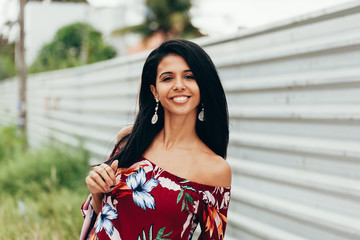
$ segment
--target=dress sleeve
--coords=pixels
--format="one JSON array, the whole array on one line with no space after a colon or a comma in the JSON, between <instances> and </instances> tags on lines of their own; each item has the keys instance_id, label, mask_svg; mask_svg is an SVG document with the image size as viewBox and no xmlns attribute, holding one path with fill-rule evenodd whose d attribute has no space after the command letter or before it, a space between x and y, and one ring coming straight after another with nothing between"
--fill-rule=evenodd
<instances>
[{"instance_id":1,"label":"dress sleeve","mask_svg":"<svg viewBox=\"0 0 360 240\"><path fill-rule=\"evenodd\" d=\"M90 194L87 199L82 205L81 208L81 212L84 218L84 222L82 228L80 236L80 240L84 240L88 238L89 234L94 226L97 216L93 209L92 204L92 199L91 194Z\"/></svg>"},{"instance_id":2,"label":"dress sleeve","mask_svg":"<svg viewBox=\"0 0 360 240\"><path fill-rule=\"evenodd\" d=\"M198 218L200 225L201 229L201 233L198 239L205 240L220 240L224 238L225 231L227 222L227 216L228 208L230 200L230 192L231 188L216 187L212 187L201 192L201 197L199 205Z\"/></svg>"}]
</instances>

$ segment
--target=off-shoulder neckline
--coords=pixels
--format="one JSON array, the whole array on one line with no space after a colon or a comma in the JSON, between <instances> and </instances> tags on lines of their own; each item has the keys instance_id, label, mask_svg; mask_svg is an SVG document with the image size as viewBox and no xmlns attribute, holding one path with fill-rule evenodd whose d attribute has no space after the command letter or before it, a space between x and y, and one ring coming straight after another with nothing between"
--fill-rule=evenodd
<instances>
[{"instance_id":1,"label":"off-shoulder neckline","mask_svg":"<svg viewBox=\"0 0 360 240\"><path fill-rule=\"evenodd\" d=\"M140 161L146 160L147 161L155 167L159 168L160 169L164 172L165 172L170 175L174 177L182 180L183 181L190 182L196 185L201 186L208 188L214 188L231 189L231 186L225 187L209 185L210 184L205 184L194 181L189 180L183 177L181 177L166 170L156 164L147 158L143 156L140 159Z\"/></svg>"}]
</instances>

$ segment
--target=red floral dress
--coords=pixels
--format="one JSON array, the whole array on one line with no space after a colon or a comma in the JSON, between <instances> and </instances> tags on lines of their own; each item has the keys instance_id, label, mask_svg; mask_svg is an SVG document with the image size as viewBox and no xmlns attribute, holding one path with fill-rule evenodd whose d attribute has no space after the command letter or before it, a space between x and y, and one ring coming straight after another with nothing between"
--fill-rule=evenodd
<instances>
[{"instance_id":1,"label":"red floral dress","mask_svg":"<svg viewBox=\"0 0 360 240\"><path fill-rule=\"evenodd\" d=\"M230 187L215 187L190 181L174 175L159 167L145 158L141 158L129 168L117 170L116 174L117 184L108 193L104 194L101 212L96 216L92 209L90 196L82 206L82 212L85 220L80 239L100 239L144 240L191 239L196 228L200 223L201 231L199 239L223 239L227 220L227 214L230 198Z\"/></svg>"}]
</instances>

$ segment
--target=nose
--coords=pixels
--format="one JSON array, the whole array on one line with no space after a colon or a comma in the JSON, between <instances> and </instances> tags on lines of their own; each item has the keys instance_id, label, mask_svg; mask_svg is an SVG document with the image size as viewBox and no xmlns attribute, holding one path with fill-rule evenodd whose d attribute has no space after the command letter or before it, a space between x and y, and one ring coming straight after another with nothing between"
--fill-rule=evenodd
<instances>
[{"instance_id":1,"label":"nose","mask_svg":"<svg viewBox=\"0 0 360 240\"><path fill-rule=\"evenodd\" d=\"M174 82L173 90L175 91L180 90L185 90L186 86L185 85L184 79L181 77L177 77L175 81Z\"/></svg>"}]
</instances>

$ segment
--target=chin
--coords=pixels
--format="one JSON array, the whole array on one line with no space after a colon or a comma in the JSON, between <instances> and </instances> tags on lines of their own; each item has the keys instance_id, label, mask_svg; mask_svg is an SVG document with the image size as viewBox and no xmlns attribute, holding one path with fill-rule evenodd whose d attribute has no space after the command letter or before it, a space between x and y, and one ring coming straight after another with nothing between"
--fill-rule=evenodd
<instances>
[{"instance_id":1,"label":"chin","mask_svg":"<svg viewBox=\"0 0 360 240\"><path fill-rule=\"evenodd\" d=\"M177 117L184 116L192 116L192 115L196 116L196 109L194 110L182 110L184 111L174 110L173 111L165 110L168 112L169 116L179 116Z\"/></svg>"}]
</instances>

